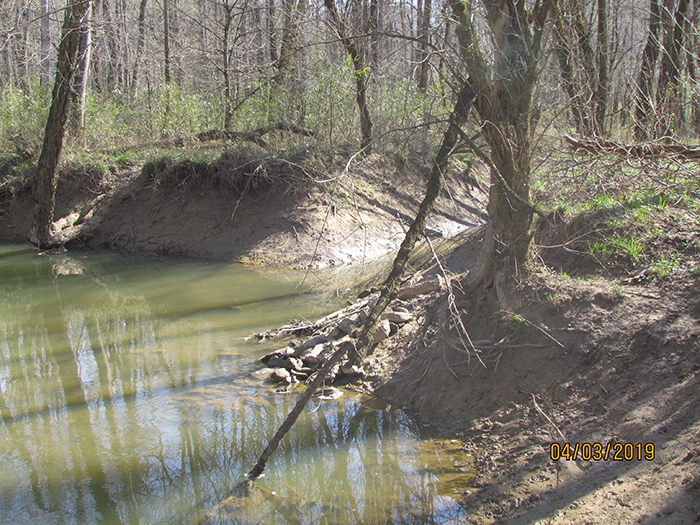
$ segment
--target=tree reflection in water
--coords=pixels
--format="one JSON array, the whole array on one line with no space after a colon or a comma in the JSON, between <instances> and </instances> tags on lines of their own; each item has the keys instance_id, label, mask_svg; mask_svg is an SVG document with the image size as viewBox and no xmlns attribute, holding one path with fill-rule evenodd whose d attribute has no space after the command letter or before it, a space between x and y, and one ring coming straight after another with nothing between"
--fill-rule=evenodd
<instances>
[{"instance_id":1,"label":"tree reflection in water","mask_svg":"<svg viewBox=\"0 0 700 525\"><path fill-rule=\"evenodd\" d=\"M258 326L293 317L320 315L335 306L318 295L295 301L279 300L295 291L293 277L267 276L233 267L150 262L124 263L108 255L35 257L31 251L0 248L0 478L0 522L147 523L437 523L466 516L452 498L441 495L433 464L453 469L459 450L442 454L426 448L413 421L401 410L377 410L352 393L304 413L248 498L229 498L242 475L252 466L267 440L294 404L294 396L279 394L248 376L254 362L266 349L240 340Z\"/></svg>"}]
</instances>

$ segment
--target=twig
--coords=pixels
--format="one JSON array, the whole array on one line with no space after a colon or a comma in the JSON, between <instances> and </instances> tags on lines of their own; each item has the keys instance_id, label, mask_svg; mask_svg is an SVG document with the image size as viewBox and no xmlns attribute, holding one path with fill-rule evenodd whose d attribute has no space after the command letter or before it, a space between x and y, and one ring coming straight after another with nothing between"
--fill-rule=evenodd
<instances>
[{"instance_id":1,"label":"twig","mask_svg":"<svg viewBox=\"0 0 700 525\"><path fill-rule=\"evenodd\" d=\"M557 432L561 438L563 442L567 442L567 440L562 432L552 420L539 406L536 401L536 397L535 397L534 393L531 393L534 405L540 414L544 416Z\"/></svg>"}]
</instances>

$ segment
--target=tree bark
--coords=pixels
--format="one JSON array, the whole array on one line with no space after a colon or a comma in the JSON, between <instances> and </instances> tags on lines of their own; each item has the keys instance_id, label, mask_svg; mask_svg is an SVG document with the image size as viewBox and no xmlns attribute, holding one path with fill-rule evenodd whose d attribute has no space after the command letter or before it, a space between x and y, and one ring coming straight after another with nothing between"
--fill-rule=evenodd
<instances>
[{"instance_id":1,"label":"tree bark","mask_svg":"<svg viewBox=\"0 0 700 525\"><path fill-rule=\"evenodd\" d=\"M38 164L37 182L34 191L35 210L32 231L32 242L41 248L49 247L51 243L51 228L55 205L56 179L56 170L60 156L70 104L71 84L76 67L76 59L79 43L81 26L90 6L90 0L70 0L63 25L62 36L58 51L57 69L52 98L52 103L47 121L43 145Z\"/></svg>"},{"instance_id":2,"label":"tree bark","mask_svg":"<svg viewBox=\"0 0 700 525\"><path fill-rule=\"evenodd\" d=\"M163 17L164 23L163 27L164 43L164 81L166 85L169 85L171 81L171 65L170 42L170 27L169 4L170 0L163 0L163 10L164 12Z\"/></svg>"},{"instance_id":3,"label":"tree bark","mask_svg":"<svg viewBox=\"0 0 700 525\"><path fill-rule=\"evenodd\" d=\"M431 0L424 0L424 6L421 21L419 55L419 71L418 88L421 93L425 93L428 84L429 64L428 46L430 42L430 25L432 6Z\"/></svg>"},{"instance_id":4,"label":"tree bark","mask_svg":"<svg viewBox=\"0 0 700 525\"><path fill-rule=\"evenodd\" d=\"M684 41L684 33L683 29L686 24L686 16L689 0L680 0L677 8L673 17L668 13L666 20L666 29L663 47L663 53L657 89L657 111L659 111L659 128L656 133L660 137L664 137L669 140L675 132L678 121L678 113L682 110L680 102L680 60L681 52ZM668 7L672 6L671 2Z\"/></svg>"},{"instance_id":5,"label":"tree bark","mask_svg":"<svg viewBox=\"0 0 700 525\"><path fill-rule=\"evenodd\" d=\"M581 87L576 81L572 68L573 58L564 23L563 16L559 2L557 1L553 3L554 25L554 36L553 49L558 60L563 87L569 99L570 109L573 118L577 133L584 135L589 135L592 130L590 122L584 109L581 99Z\"/></svg>"},{"instance_id":6,"label":"tree bark","mask_svg":"<svg viewBox=\"0 0 700 525\"><path fill-rule=\"evenodd\" d=\"M492 66L482 55L473 22L473 16L465 3L453 0L451 4L454 17L458 25L457 30L461 53L469 75L467 82L475 94L474 106L482 123L482 134L491 148L491 187L488 206L489 226L487 233L493 236L494 249L481 254L481 258L487 258L490 263L481 265L487 279L488 268L505 276L525 273L529 261L532 238L533 207L530 201L530 175L533 97L541 54L541 43L544 27L552 2L537 3L530 13L523 3L515 0L483 0L496 58ZM485 246L491 246L491 239L485 239Z\"/></svg>"},{"instance_id":7,"label":"tree bark","mask_svg":"<svg viewBox=\"0 0 700 525\"><path fill-rule=\"evenodd\" d=\"M135 60L132 72L131 86L133 95L135 97L138 91L138 79L140 63L140 58L145 46L145 24L147 5L148 0L141 0L140 2L138 22L138 35Z\"/></svg>"}]
</instances>

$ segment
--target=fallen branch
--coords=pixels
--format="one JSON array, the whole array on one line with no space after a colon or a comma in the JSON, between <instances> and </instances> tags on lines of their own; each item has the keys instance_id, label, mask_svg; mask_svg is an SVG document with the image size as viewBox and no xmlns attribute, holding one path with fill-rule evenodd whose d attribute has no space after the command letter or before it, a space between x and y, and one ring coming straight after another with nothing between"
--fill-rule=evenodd
<instances>
[{"instance_id":1,"label":"fallen branch","mask_svg":"<svg viewBox=\"0 0 700 525\"><path fill-rule=\"evenodd\" d=\"M310 130L281 122L273 126L263 127L247 132L239 132L224 130L212 130L198 134L195 138L202 142L217 140L246 141L252 142L265 149L269 149L269 145L262 139L262 136L273 131L285 131L308 137L314 137L315 133Z\"/></svg>"},{"instance_id":2,"label":"fallen branch","mask_svg":"<svg viewBox=\"0 0 700 525\"><path fill-rule=\"evenodd\" d=\"M614 154L625 157L648 158L656 158L674 155L682 157L686 159L700 159L700 148L694 148L681 144L665 144L651 143L632 145L628 145L621 143L598 137L591 139L586 139L582 138L578 139L566 134L564 138L574 152L584 151L589 153L600 154Z\"/></svg>"}]
</instances>

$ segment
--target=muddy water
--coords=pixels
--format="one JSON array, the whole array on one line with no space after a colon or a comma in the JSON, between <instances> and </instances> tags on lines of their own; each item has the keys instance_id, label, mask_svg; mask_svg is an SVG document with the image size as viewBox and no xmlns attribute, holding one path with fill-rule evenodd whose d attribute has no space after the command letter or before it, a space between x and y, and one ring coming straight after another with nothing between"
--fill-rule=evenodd
<instances>
[{"instance_id":1,"label":"muddy water","mask_svg":"<svg viewBox=\"0 0 700 525\"><path fill-rule=\"evenodd\" d=\"M28 248L7 246L0 250L0 523L390 523L461 523L467 518L453 497L469 480L469 460L454 442L425 437L423 428L403 411L348 391L338 401L314 401L283 443L249 497L231 497L236 484L255 462L265 443L294 404L294 394L282 394L249 376L257 360L269 348L243 341L245 335L294 318L314 318L336 309L340 300L334 292L297 293L300 274L264 273L234 266L128 259L110 254L36 255Z\"/></svg>"}]
</instances>

